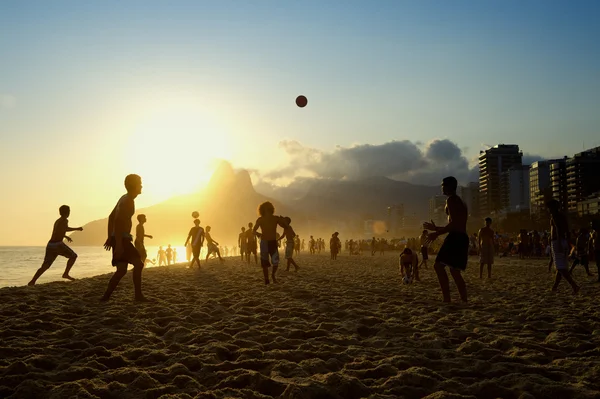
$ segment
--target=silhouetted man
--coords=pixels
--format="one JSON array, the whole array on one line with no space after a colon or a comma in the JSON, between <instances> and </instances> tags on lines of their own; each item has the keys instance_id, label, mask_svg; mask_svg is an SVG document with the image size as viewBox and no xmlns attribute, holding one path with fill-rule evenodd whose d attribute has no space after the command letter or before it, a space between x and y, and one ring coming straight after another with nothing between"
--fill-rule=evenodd
<instances>
[{"instance_id":1,"label":"silhouetted man","mask_svg":"<svg viewBox=\"0 0 600 399\"><path fill-rule=\"evenodd\" d=\"M440 284L444 302L450 302L449 280L445 268L447 265L455 282L462 301L467 302L467 291L465 282L461 274L466 268L468 260L469 242L469 238L466 232L466 227L468 215L467 207L462 200L456 193L458 183L455 177L450 176L443 179L442 184L442 193L448 197L446 201L445 211L448 216L448 224L444 227L437 227L433 221L424 223L423 228L429 230L434 230L428 235L427 244L431 243L439 236L448 233L437 255L434 267Z\"/></svg>"},{"instance_id":2,"label":"silhouetted man","mask_svg":"<svg viewBox=\"0 0 600 399\"><path fill-rule=\"evenodd\" d=\"M238 237L238 246L240 249L241 260L244 261L244 256L246 256L246 241L247 243L246 235L245 231L246 231L245 227L241 227L241 232Z\"/></svg>"},{"instance_id":3,"label":"silhouetted man","mask_svg":"<svg viewBox=\"0 0 600 399\"><path fill-rule=\"evenodd\" d=\"M485 226L479 230L478 235L478 246L480 258L480 280L483 276L484 265L487 264L488 278L491 278L491 274L492 266L494 262L494 238L495 234L491 227L492 221L488 216L485 220Z\"/></svg>"},{"instance_id":4,"label":"silhouetted man","mask_svg":"<svg viewBox=\"0 0 600 399\"><path fill-rule=\"evenodd\" d=\"M133 265L133 279L135 294L135 300L144 302L148 300L143 296L141 287L142 283L142 272L144 265L138 252L132 242L133 238L131 234L132 224L132 218L135 212L135 199L142 191L142 182L141 177L135 174L130 174L125 179L125 185L127 193L120 198L108 219L108 237L103 248L107 250L112 250L112 265L118 268L109 282L107 290L101 300L108 301L111 295L116 288L119 282L127 272L128 263Z\"/></svg>"},{"instance_id":5,"label":"silhouetted man","mask_svg":"<svg viewBox=\"0 0 600 399\"><path fill-rule=\"evenodd\" d=\"M255 263L258 264L258 260L257 249L258 249L257 238L253 231L254 224L250 222L248 225L248 229L246 232L246 248L247 262L250 263L250 254L254 254Z\"/></svg>"},{"instance_id":6,"label":"silhouetted man","mask_svg":"<svg viewBox=\"0 0 600 399\"><path fill-rule=\"evenodd\" d=\"M192 252L192 260L189 267L192 268L195 262L197 264L199 269L201 267L200 262L200 254L203 244L205 236L204 229L200 225L200 220L195 218L194 222L194 226L190 230L184 246L187 246L189 241L191 240Z\"/></svg>"},{"instance_id":7,"label":"silhouetted man","mask_svg":"<svg viewBox=\"0 0 600 399\"><path fill-rule=\"evenodd\" d=\"M575 282L569 272L568 257L570 250L570 233L566 216L560 210L560 205L557 200L552 199L547 202L547 207L550 213L551 235L551 247L552 257L556 270L555 281L551 291L557 291L558 286L562 278L565 278L571 286L574 294L578 293L580 288Z\"/></svg>"},{"instance_id":8,"label":"silhouetted man","mask_svg":"<svg viewBox=\"0 0 600 399\"><path fill-rule=\"evenodd\" d=\"M140 257L144 265L146 264L147 254L144 243L144 238L154 238L150 235L146 235L144 225L147 221L146 215L141 214L136 217L139 223L136 227L136 235L134 244L140 255Z\"/></svg>"},{"instance_id":9,"label":"silhouetted man","mask_svg":"<svg viewBox=\"0 0 600 399\"><path fill-rule=\"evenodd\" d=\"M69 280L76 280L69 275L70 270L74 264L77 258L77 254L63 242L63 238L70 242L73 240L65 234L68 232L75 231L83 231L83 227L73 228L68 227L68 218L70 215L70 206L64 205L59 208L60 218L55 221L52 234L50 240L47 245L44 260L42 265L36 272L32 279L28 284L30 286L34 286L37 280L45 271L49 269L52 264L59 255L67 258L68 259L65 271L62 277Z\"/></svg>"}]
</instances>

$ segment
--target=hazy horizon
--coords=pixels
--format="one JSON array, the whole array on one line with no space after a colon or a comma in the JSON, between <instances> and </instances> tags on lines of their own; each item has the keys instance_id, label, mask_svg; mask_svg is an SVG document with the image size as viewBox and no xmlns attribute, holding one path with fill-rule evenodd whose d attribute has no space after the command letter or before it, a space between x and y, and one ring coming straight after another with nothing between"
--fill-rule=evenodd
<instances>
[{"instance_id":1,"label":"hazy horizon","mask_svg":"<svg viewBox=\"0 0 600 399\"><path fill-rule=\"evenodd\" d=\"M175 1L88 2L66 1L9 1L0 3L0 125L0 176L2 180L0 245L43 245L48 239L60 205L71 205L70 225L77 226L106 217L123 191L123 179L127 173L140 173L145 188L136 205L143 208L198 189L208 181L218 159L228 160L235 167L249 170L257 190L267 192L270 185L285 186L297 178L316 176L337 180L381 176L421 184L433 184L446 174L454 174L464 183L476 179L475 161L480 150L499 143L518 144L526 155L525 161L566 156L600 144L600 44L600 3L591 1L423 2L382 1L375 4L356 1L323 2L310 0L298 3ZM293 101L300 94L306 95L309 104L300 110Z\"/></svg>"}]
</instances>

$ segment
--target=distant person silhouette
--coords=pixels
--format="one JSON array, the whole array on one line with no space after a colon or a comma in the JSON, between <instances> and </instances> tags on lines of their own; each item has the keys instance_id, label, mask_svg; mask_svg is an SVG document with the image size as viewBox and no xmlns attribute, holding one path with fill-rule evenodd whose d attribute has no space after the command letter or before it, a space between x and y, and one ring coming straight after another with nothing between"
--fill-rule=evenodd
<instances>
[{"instance_id":1,"label":"distant person silhouette","mask_svg":"<svg viewBox=\"0 0 600 399\"><path fill-rule=\"evenodd\" d=\"M209 256L213 254L217 255L220 261L224 261L223 260L221 256L219 247L219 243L214 240L211 236L210 232L211 230L211 226L207 226L205 235L207 243L207 249L206 262L208 262Z\"/></svg>"},{"instance_id":2,"label":"distant person silhouette","mask_svg":"<svg viewBox=\"0 0 600 399\"><path fill-rule=\"evenodd\" d=\"M279 255L276 234L277 226L286 227L282 217L274 215L275 209L272 203L268 201L261 204L258 209L259 216L252 231L253 235L261 237L260 245L261 261L261 265L263 269L265 284L269 284L269 277L268 268L272 265L272 271L271 276L274 283L277 283L276 274L279 263ZM262 233L256 233L260 227Z\"/></svg>"},{"instance_id":3,"label":"distant person silhouette","mask_svg":"<svg viewBox=\"0 0 600 399\"><path fill-rule=\"evenodd\" d=\"M492 221L488 216L485 220L485 226L479 230L478 235L478 243L480 258L480 279L484 278L483 277L483 273L484 265L487 264L488 278L491 278L492 272L492 266L494 262L494 236L495 234L491 227Z\"/></svg>"},{"instance_id":4,"label":"distant person silhouette","mask_svg":"<svg viewBox=\"0 0 600 399\"><path fill-rule=\"evenodd\" d=\"M305 251L306 247L304 238L303 240L302 238L301 247L301 251Z\"/></svg>"},{"instance_id":5,"label":"distant person silhouette","mask_svg":"<svg viewBox=\"0 0 600 399\"><path fill-rule=\"evenodd\" d=\"M128 263L133 265L133 279L135 295L135 300L144 302L148 300L142 295L142 273L144 265L137 250L132 243L133 237L131 236L132 218L135 212L135 199L142 191L142 181L140 176L133 174L129 174L125 179L125 186L128 192L120 198L110 215L108 221L108 237L103 248L107 250L112 250L112 265L118 268L109 282L107 289L101 300L108 301L113 292L122 278L127 272Z\"/></svg>"},{"instance_id":6,"label":"distant person silhouette","mask_svg":"<svg viewBox=\"0 0 600 399\"><path fill-rule=\"evenodd\" d=\"M199 268L201 267L200 262L200 254L203 244L205 238L205 234L204 230L200 225L200 220L195 218L194 222L194 226L190 230L184 246L187 246L191 239L192 253L193 257L189 267L192 268L195 262Z\"/></svg>"},{"instance_id":7,"label":"distant person silhouette","mask_svg":"<svg viewBox=\"0 0 600 399\"><path fill-rule=\"evenodd\" d=\"M589 255L592 251L590 249L591 246L590 235L586 228L581 228L575 242L575 249L574 247L575 258L569 272L572 274L574 270L577 265L582 265L585 269L588 276L592 276L589 269Z\"/></svg>"},{"instance_id":8,"label":"distant person silhouette","mask_svg":"<svg viewBox=\"0 0 600 399\"><path fill-rule=\"evenodd\" d=\"M437 227L433 221L424 223L424 229L434 231L428 234L427 244L433 242L438 236L448 233L437 255L434 266L440 285L444 302L451 302L448 276L444 267L448 266L457 287L462 301L467 302L467 291L466 284L460 272L465 270L468 262L468 256L470 240L466 232L466 227L468 215L468 211L466 206L462 200L456 193L458 185L456 178L450 176L443 179L442 184L442 193L448 197L446 201L445 211L448 216L448 224L443 227Z\"/></svg>"},{"instance_id":9,"label":"distant person silhouette","mask_svg":"<svg viewBox=\"0 0 600 399\"><path fill-rule=\"evenodd\" d=\"M338 232L334 232L330 240L330 244L331 260L336 260L339 253L341 249L341 242L339 238L339 234Z\"/></svg>"},{"instance_id":10,"label":"distant person silhouette","mask_svg":"<svg viewBox=\"0 0 600 399\"><path fill-rule=\"evenodd\" d=\"M171 244L168 244L168 246L166 250L165 250L167 261L167 265L170 265L172 262L173 253L173 249L171 248Z\"/></svg>"},{"instance_id":11,"label":"distant person silhouette","mask_svg":"<svg viewBox=\"0 0 600 399\"><path fill-rule=\"evenodd\" d=\"M310 254L315 254L315 249L316 243L312 235L311 234L309 241L309 248Z\"/></svg>"},{"instance_id":12,"label":"distant person silhouette","mask_svg":"<svg viewBox=\"0 0 600 399\"><path fill-rule=\"evenodd\" d=\"M240 249L240 254L242 262L244 261L244 257L246 256L246 261L247 259L249 263L248 257L249 257L246 253L246 244L247 242L246 231L245 227L241 227L241 232L238 237L238 245Z\"/></svg>"},{"instance_id":13,"label":"distant person silhouette","mask_svg":"<svg viewBox=\"0 0 600 399\"><path fill-rule=\"evenodd\" d=\"M167 264L166 257L166 252L163 248L161 245L157 253L158 262L159 266L163 266Z\"/></svg>"},{"instance_id":14,"label":"distant person silhouette","mask_svg":"<svg viewBox=\"0 0 600 399\"><path fill-rule=\"evenodd\" d=\"M371 241L371 255L374 256L376 252L376 244L377 242L374 236Z\"/></svg>"},{"instance_id":15,"label":"distant person silhouette","mask_svg":"<svg viewBox=\"0 0 600 399\"><path fill-rule=\"evenodd\" d=\"M425 268L427 268L428 264L428 247L427 240L428 234L427 230L424 230L422 234L419 238L420 242L420 248L422 257L422 261L421 265Z\"/></svg>"},{"instance_id":16,"label":"distant person silhouette","mask_svg":"<svg viewBox=\"0 0 600 399\"><path fill-rule=\"evenodd\" d=\"M63 256L68 259L65 271L62 277L69 280L76 280L68 274L77 259L77 254L63 242L63 238L72 243L72 239L66 235L67 232L76 231L83 231L83 227L74 228L68 227L68 218L70 215L70 206L64 205L59 208L60 218L55 221L52 234L50 240L47 245L43 262L41 266L36 272L28 285L33 287L37 280L45 271L49 269L58 256Z\"/></svg>"},{"instance_id":17,"label":"distant person silhouette","mask_svg":"<svg viewBox=\"0 0 600 399\"><path fill-rule=\"evenodd\" d=\"M153 236L145 234L145 230L144 225L147 221L146 215L142 214L137 215L138 224L136 227L136 235L134 245L140 255L143 264L146 265L147 256L147 252L144 243L144 239L147 238L153 239Z\"/></svg>"},{"instance_id":18,"label":"distant person silhouette","mask_svg":"<svg viewBox=\"0 0 600 399\"><path fill-rule=\"evenodd\" d=\"M552 199L547 202L547 207L550 214L550 219L551 229L550 233L551 237L551 247L552 257L556 270L555 281L551 291L556 292L561 279L565 278L572 288L573 294L577 294L580 288L573 279L569 272L568 257L570 250L570 235L567 218L560 210L560 204L556 199Z\"/></svg>"},{"instance_id":19,"label":"distant person silhouette","mask_svg":"<svg viewBox=\"0 0 600 399\"><path fill-rule=\"evenodd\" d=\"M285 225L283 233L278 239L279 243L284 237L286 240L285 255L287 262L287 266L286 271L289 271L291 265L295 266L295 271L299 271L299 267L293 258L294 253L295 241L296 236L295 232L291 226L291 218L286 217L282 219ZM261 251L261 260L262 258L262 249Z\"/></svg>"},{"instance_id":20,"label":"distant person silhouette","mask_svg":"<svg viewBox=\"0 0 600 399\"><path fill-rule=\"evenodd\" d=\"M256 235L254 233L253 229L254 225L250 222L248 225L248 229L246 232L246 250L247 262L250 263L250 255L252 254L254 255L255 263L258 264L257 247L258 247Z\"/></svg>"},{"instance_id":21,"label":"distant person silhouette","mask_svg":"<svg viewBox=\"0 0 600 399\"><path fill-rule=\"evenodd\" d=\"M175 248L173 248L173 262L174 264L177 263L177 249Z\"/></svg>"},{"instance_id":22,"label":"distant person silhouette","mask_svg":"<svg viewBox=\"0 0 600 399\"><path fill-rule=\"evenodd\" d=\"M295 240L295 242L294 247L296 255L299 255L301 242L300 239L300 238L297 234L294 240Z\"/></svg>"}]
</instances>

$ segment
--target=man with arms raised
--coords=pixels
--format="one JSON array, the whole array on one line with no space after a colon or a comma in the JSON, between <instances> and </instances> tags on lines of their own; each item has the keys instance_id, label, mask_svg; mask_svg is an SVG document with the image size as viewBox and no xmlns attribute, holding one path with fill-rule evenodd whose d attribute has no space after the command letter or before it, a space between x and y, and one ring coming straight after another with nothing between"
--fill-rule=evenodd
<instances>
[{"instance_id":1,"label":"man with arms raised","mask_svg":"<svg viewBox=\"0 0 600 399\"><path fill-rule=\"evenodd\" d=\"M434 266L441 288L444 302L450 302L449 280L445 268L447 265L455 282L461 298L463 302L467 302L467 291L465 282L461 274L466 268L468 260L469 242L469 238L466 232L466 227L468 215L467 207L462 200L456 193L458 183L455 177L450 176L443 179L442 184L442 191L444 195L448 196L446 203L445 211L448 216L448 224L444 227L439 227L434 224L433 221L424 223L424 229L434 231L428 234L427 244L431 243L439 236L448 233L437 255Z\"/></svg>"}]
</instances>

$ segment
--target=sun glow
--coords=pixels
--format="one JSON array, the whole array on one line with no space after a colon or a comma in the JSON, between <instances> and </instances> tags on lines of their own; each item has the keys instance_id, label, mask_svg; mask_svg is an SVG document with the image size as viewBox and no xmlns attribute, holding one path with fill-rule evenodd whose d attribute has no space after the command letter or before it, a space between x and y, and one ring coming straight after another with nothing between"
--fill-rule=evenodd
<instances>
[{"instance_id":1,"label":"sun glow","mask_svg":"<svg viewBox=\"0 0 600 399\"><path fill-rule=\"evenodd\" d=\"M227 130L202 112L199 106L180 106L161 109L140 122L129 138L129 146L131 150L127 157L126 166L132 171L141 175L143 179L145 197L158 201L177 195L192 192L205 184L210 179L215 159L229 159L231 151Z\"/></svg>"}]
</instances>

